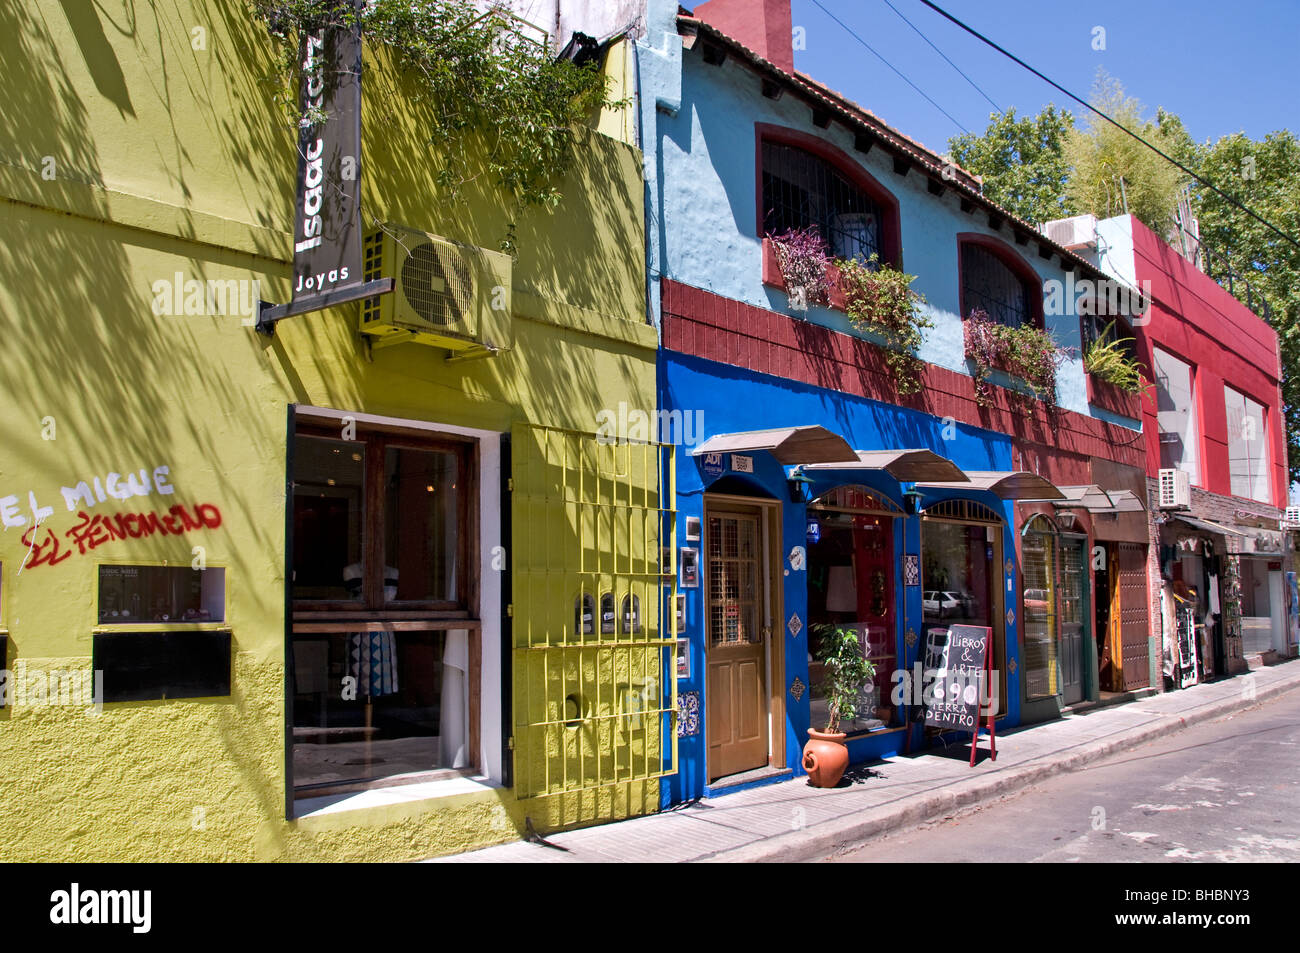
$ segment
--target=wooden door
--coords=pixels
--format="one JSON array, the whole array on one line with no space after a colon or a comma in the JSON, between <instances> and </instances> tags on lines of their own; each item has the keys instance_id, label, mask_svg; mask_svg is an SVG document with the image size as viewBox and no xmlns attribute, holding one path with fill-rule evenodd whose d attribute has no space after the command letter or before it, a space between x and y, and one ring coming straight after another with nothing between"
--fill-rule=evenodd
<instances>
[{"instance_id":1,"label":"wooden door","mask_svg":"<svg viewBox=\"0 0 1300 953\"><path fill-rule=\"evenodd\" d=\"M1146 565L1146 546L1132 543L1119 543L1118 548L1118 588L1120 596L1120 673L1123 691L1131 691L1148 686L1150 681L1148 642L1149 630L1147 610L1148 592Z\"/></svg>"},{"instance_id":2,"label":"wooden door","mask_svg":"<svg viewBox=\"0 0 1300 953\"><path fill-rule=\"evenodd\" d=\"M706 712L709 780L764 766L768 763L769 746L766 695L767 643L771 625L771 611L765 566L763 523L760 511L710 509L707 516L705 569L707 584Z\"/></svg>"},{"instance_id":3,"label":"wooden door","mask_svg":"<svg viewBox=\"0 0 1300 953\"><path fill-rule=\"evenodd\" d=\"M1098 652L1099 688L1104 691L1119 691L1117 666L1113 664L1114 646L1117 642L1119 608L1116 566L1114 558L1114 548L1112 544L1098 543L1103 553L1101 563L1094 568L1094 581L1096 605L1095 625Z\"/></svg>"}]
</instances>

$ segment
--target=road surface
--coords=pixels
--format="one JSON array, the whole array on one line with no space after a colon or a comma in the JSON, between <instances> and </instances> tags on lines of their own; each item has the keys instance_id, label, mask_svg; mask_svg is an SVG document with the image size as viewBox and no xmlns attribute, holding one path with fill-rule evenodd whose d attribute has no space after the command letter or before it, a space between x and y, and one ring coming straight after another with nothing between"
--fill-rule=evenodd
<instances>
[{"instance_id":1,"label":"road surface","mask_svg":"<svg viewBox=\"0 0 1300 953\"><path fill-rule=\"evenodd\" d=\"M1049 780L1023 792L923 826L878 839L825 859L835 862L1203 862L1300 861L1300 691L1291 691L1233 716L1195 726Z\"/></svg>"}]
</instances>

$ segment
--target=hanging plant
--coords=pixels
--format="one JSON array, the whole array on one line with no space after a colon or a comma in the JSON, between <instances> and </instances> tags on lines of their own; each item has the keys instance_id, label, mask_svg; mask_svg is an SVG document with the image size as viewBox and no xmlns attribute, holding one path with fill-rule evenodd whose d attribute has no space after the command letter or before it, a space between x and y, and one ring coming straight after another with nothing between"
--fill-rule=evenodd
<instances>
[{"instance_id":1,"label":"hanging plant","mask_svg":"<svg viewBox=\"0 0 1300 953\"><path fill-rule=\"evenodd\" d=\"M1143 374L1143 367L1137 359L1130 356L1124 346L1128 342L1133 342L1133 338L1112 338L1116 322L1112 320L1086 350L1084 357L1084 367L1088 373L1128 393L1139 394L1154 385Z\"/></svg>"},{"instance_id":2,"label":"hanging plant","mask_svg":"<svg viewBox=\"0 0 1300 953\"><path fill-rule=\"evenodd\" d=\"M924 331L934 325L924 307L925 298L909 287L917 277L879 263L875 253L865 262L858 259L842 259L836 263L849 317L854 327L870 332L883 340L886 363L893 375L899 394L906 395L920 391L923 363L916 354L924 338Z\"/></svg>"},{"instance_id":3,"label":"hanging plant","mask_svg":"<svg viewBox=\"0 0 1300 953\"><path fill-rule=\"evenodd\" d=\"M799 229L789 229L781 233L767 235L773 246L792 311L806 311L809 303L826 304L831 283L827 268L833 263L824 240L815 225Z\"/></svg>"},{"instance_id":4,"label":"hanging plant","mask_svg":"<svg viewBox=\"0 0 1300 953\"><path fill-rule=\"evenodd\" d=\"M367 44L388 48L410 98L369 97L367 122L375 126L400 125L399 118L417 113L427 125L420 130L437 160L434 178L449 203L459 200L461 187L486 171L512 200L516 214L532 207L555 208L562 197L557 185L572 165L577 132L599 107L619 105L608 100L605 79L594 62L581 66L553 58L545 44L527 33L525 22L500 9L485 10L463 0L369 0L355 8L338 0L245 0L252 14L266 25L277 51L269 80L294 126L313 117L302 115L298 100L301 34L321 26L352 27L359 21ZM513 252L513 222L501 248Z\"/></svg>"},{"instance_id":5,"label":"hanging plant","mask_svg":"<svg viewBox=\"0 0 1300 953\"><path fill-rule=\"evenodd\" d=\"M1011 328L994 321L982 309L974 309L964 323L965 355L974 362L976 401L982 406L988 406L993 400L993 386L989 378L990 370L998 369L1020 379L1030 387L1034 397L1043 402L1051 413L1056 407L1056 371L1069 352L1057 345L1047 332L1028 324Z\"/></svg>"}]
</instances>

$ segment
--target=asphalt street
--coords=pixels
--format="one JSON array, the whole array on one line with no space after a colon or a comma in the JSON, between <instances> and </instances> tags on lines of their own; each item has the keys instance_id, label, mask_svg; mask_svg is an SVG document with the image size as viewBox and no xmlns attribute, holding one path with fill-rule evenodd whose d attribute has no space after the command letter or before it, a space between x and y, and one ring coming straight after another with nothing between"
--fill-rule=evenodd
<instances>
[{"instance_id":1,"label":"asphalt street","mask_svg":"<svg viewBox=\"0 0 1300 953\"><path fill-rule=\"evenodd\" d=\"M951 817L876 840L825 859L836 862L1300 862L1300 692L1291 691L1226 718L1201 724L1115 755L1022 792Z\"/></svg>"}]
</instances>

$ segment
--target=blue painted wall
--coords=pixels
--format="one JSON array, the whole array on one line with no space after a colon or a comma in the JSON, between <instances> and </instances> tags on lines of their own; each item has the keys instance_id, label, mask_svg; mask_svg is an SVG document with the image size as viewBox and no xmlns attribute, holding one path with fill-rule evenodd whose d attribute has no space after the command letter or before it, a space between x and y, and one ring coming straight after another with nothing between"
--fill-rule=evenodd
<instances>
[{"instance_id":1,"label":"blue painted wall","mask_svg":"<svg viewBox=\"0 0 1300 953\"><path fill-rule=\"evenodd\" d=\"M651 317L659 323L657 284L661 276L772 310L788 312L785 293L762 285L761 240L756 236L755 123L776 124L818 137L857 159L863 168L898 199L904 269L918 276L913 287L927 298L935 326L930 329L918 354L924 361L969 374L964 355L960 302L957 234L969 232L992 236L1015 248L1009 228L993 232L984 213L963 214L958 196L951 190L938 198L927 191L925 174L896 175L886 150L878 147L865 156L854 152L852 133L836 122L824 131L813 126L809 107L789 93L776 101L762 97L759 78L731 56L720 66L706 65L698 50L682 52L673 24L676 2L648 0L647 41L638 45L641 138L647 183L647 256ZM1060 406L1088 415L1077 309L1070 301L1064 314L1046 316L1047 326L1059 343L1073 352L1057 375ZM1065 281L1065 271L1026 248L1021 256L1044 281ZM845 314L813 306L805 315L810 321L852 334ZM1136 428L1137 422L1110 416L1111 421ZM905 116L894 124L905 130Z\"/></svg>"},{"instance_id":2,"label":"blue painted wall","mask_svg":"<svg viewBox=\"0 0 1300 953\"><path fill-rule=\"evenodd\" d=\"M1011 441L1004 435L978 428L949 424L927 414L672 352L659 352L660 407L666 410L686 409L703 411L703 436L786 426L821 425L843 436L856 449L930 449L969 470L994 470L1011 468ZM755 492L781 502L783 574L783 619L774 634L784 648L787 718L784 726L788 767L801 774L800 755L809 725L809 695L796 701L787 689L796 677L808 685L807 632L807 573L791 569L788 557L793 546L805 545L806 507L789 502L786 469L765 452L753 453L754 473L742 476ZM705 693L703 588L685 589L687 630L693 662L691 678L679 680L677 691L701 693L701 733L679 739L679 772L662 785L664 805L700 797L706 793L705 729L709 715ZM681 447L677 456L678 540L684 540L687 516L702 517L704 491L717 478L703 472L701 458L691 456L689 447ZM881 472L811 471L814 497L841 483L861 483L879 492L902 508L904 487ZM895 580L895 590L904 600L897 614L897 649L901 667L911 669L917 649L907 650L904 639L907 624L922 632L921 587L905 587L900 574ZM863 736L849 743L853 762L878 759L897 753L904 741L903 731ZM920 518L912 517L895 521L895 573L901 573L902 553L920 553ZM971 498L991 507L1010 525L1013 507L986 493L930 491L925 504L943 498ZM1019 724L1019 693L1012 678L999 727ZM1017 658L1015 625L1005 629L1009 658ZM795 613L806 626L793 638L785 624ZM1004 528L1003 555L1015 559L1015 546Z\"/></svg>"}]
</instances>

